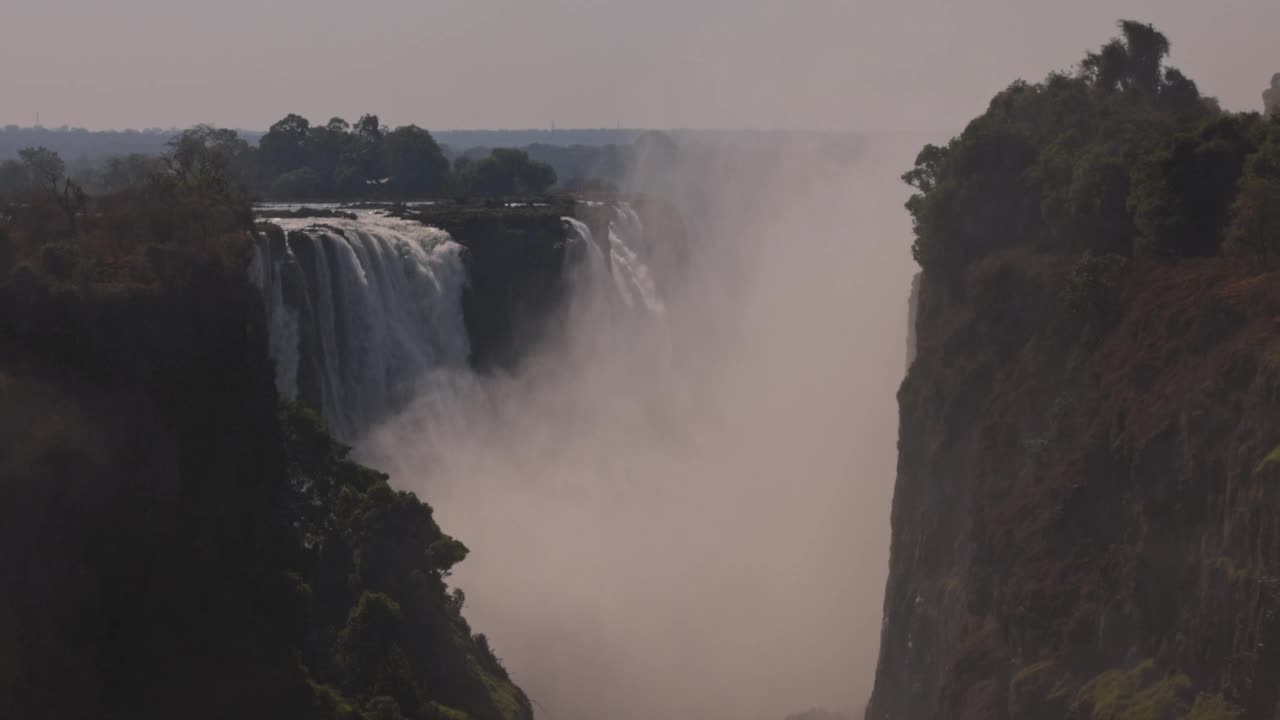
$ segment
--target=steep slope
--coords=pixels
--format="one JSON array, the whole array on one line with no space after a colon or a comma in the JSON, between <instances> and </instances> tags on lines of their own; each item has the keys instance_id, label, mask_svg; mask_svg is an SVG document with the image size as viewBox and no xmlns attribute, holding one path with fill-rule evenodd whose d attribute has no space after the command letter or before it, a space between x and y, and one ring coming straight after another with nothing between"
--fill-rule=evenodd
<instances>
[{"instance_id":1,"label":"steep slope","mask_svg":"<svg viewBox=\"0 0 1280 720\"><path fill-rule=\"evenodd\" d=\"M1280 682L1280 541L1275 521L1280 453L1280 346L1275 338L1280 308L1276 263L1280 251L1280 124L1253 113L1226 113L1182 73L1164 64L1171 42L1152 26L1125 19L1118 36L1084 57L1074 74L1055 73L1038 83L1014 82L946 146L926 146L903 179L918 190L906 204L915 224L914 256L922 267L912 316L915 356L900 391L899 463L892 518L892 547L880 660L868 718L1078 718L1140 720L1277 717Z\"/></svg>"},{"instance_id":2,"label":"steep slope","mask_svg":"<svg viewBox=\"0 0 1280 720\"><path fill-rule=\"evenodd\" d=\"M1138 260L1107 272L1108 282L1093 285L1098 303L1081 305L1059 291L1080 281L1070 257L1012 250L977 263L957 286L925 273L920 291L916 358L900 391L901 421L899 470L893 509L892 557L880 667L867 718L1081 718L1272 717L1276 711L1280 656L1280 529L1274 519L1280 498L1280 343L1275 339L1280 306L1280 275L1224 258L1167 265Z\"/></svg>"}]
</instances>

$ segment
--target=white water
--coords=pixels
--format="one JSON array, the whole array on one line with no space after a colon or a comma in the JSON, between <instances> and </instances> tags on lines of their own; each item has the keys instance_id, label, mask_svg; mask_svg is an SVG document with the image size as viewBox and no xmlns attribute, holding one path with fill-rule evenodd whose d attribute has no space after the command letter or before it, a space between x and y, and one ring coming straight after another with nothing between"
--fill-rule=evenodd
<instances>
[{"instance_id":1,"label":"white water","mask_svg":"<svg viewBox=\"0 0 1280 720\"><path fill-rule=\"evenodd\" d=\"M292 399L301 396L319 409L336 436L353 441L372 424L406 403L422 376L430 371L463 368L470 349L462 316L461 295L466 279L460 246L441 230L365 211L358 220L334 219L316 220L292 219L273 221L290 236L284 247L272 248L264 244L256 248L253 271L266 299L279 392Z\"/></svg>"}]
</instances>

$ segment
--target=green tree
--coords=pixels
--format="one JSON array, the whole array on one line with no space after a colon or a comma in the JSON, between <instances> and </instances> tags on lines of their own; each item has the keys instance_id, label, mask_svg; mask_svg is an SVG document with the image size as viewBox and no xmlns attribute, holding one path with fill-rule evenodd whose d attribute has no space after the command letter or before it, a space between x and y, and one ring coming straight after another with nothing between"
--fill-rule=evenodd
<instances>
[{"instance_id":1,"label":"green tree","mask_svg":"<svg viewBox=\"0 0 1280 720\"><path fill-rule=\"evenodd\" d=\"M1255 149L1249 119L1235 116L1222 116L1208 121L1190 130L1176 134L1145 155L1134 169L1132 192L1128 203L1138 232L1137 250L1142 253L1167 258L1215 256L1221 248L1230 208L1236 195L1246 159Z\"/></svg>"},{"instance_id":2,"label":"green tree","mask_svg":"<svg viewBox=\"0 0 1280 720\"><path fill-rule=\"evenodd\" d=\"M350 189L347 185L351 178L342 172L343 159L352 140L350 124L339 117L333 117L325 125L311 127L306 145L307 165L317 174L324 195L340 194Z\"/></svg>"},{"instance_id":3,"label":"green tree","mask_svg":"<svg viewBox=\"0 0 1280 720\"><path fill-rule=\"evenodd\" d=\"M1280 255L1280 180L1250 175L1244 180L1239 194L1232 205L1230 224L1227 231L1227 249L1235 253L1249 255L1263 261L1276 260Z\"/></svg>"},{"instance_id":4,"label":"green tree","mask_svg":"<svg viewBox=\"0 0 1280 720\"><path fill-rule=\"evenodd\" d=\"M449 179L450 166L441 149L429 132L416 126L410 125L398 128L386 134L383 143L386 170L390 176L391 191L399 197L423 197L437 195L446 189Z\"/></svg>"},{"instance_id":5,"label":"green tree","mask_svg":"<svg viewBox=\"0 0 1280 720\"><path fill-rule=\"evenodd\" d=\"M543 193L557 181L555 171L547 164L531 160L525 151L512 148L496 148L487 156L471 164L467 169L466 185L471 192L482 195L499 196Z\"/></svg>"},{"instance_id":6,"label":"green tree","mask_svg":"<svg viewBox=\"0 0 1280 720\"><path fill-rule=\"evenodd\" d=\"M259 152L264 169L271 178L307 165L308 158L310 123L304 118L295 114L291 114L272 125L259 142Z\"/></svg>"},{"instance_id":7,"label":"green tree","mask_svg":"<svg viewBox=\"0 0 1280 720\"><path fill-rule=\"evenodd\" d=\"M1168 38L1151 25L1132 20L1122 20L1119 24L1123 35L1127 52L1127 60L1125 76L1128 84L1128 88L1150 96L1159 93L1162 77L1161 72L1163 63L1171 48Z\"/></svg>"}]
</instances>

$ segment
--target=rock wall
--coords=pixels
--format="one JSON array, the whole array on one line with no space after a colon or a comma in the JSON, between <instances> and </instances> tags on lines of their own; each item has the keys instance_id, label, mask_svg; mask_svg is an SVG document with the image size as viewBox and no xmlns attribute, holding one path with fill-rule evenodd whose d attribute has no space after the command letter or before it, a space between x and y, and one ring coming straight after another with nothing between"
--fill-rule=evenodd
<instances>
[{"instance_id":1,"label":"rock wall","mask_svg":"<svg viewBox=\"0 0 1280 720\"><path fill-rule=\"evenodd\" d=\"M900 453L892 517L892 546L881 654L868 720L1115 718L1276 718L1280 670L1280 350L1280 276L1223 259L1164 264L1133 260L1090 288L1087 303L1064 299L1075 258L1016 251L984 259L952 283L926 272L921 281L915 331L917 355L900 390Z\"/></svg>"}]
</instances>

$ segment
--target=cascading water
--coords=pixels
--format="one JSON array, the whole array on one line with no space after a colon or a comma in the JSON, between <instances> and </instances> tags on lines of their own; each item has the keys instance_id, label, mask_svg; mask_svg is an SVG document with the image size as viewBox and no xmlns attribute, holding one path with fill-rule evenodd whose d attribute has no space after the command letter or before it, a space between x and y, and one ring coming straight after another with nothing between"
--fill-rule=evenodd
<instances>
[{"instance_id":1,"label":"cascading water","mask_svg":"<svg viewBox=\"0 0 1280 720\"><path fill-rule=\"evenodd\" d=\"M575 218L562 218L570 234L570 242L585 249L586 282L593 287L603 278L607 278L619 299L629 308L641 309L652 317L659 318L665 313L665 306L658 293L646 259L649 254L643 226L636 212L626 202L613 206L613 218L608 224L606 253L587 224Z\"/></svg>"},{"instance_id":2,"label":"cascading water","mask_svg":"<svg viewBox=\"0 0 1280 720\"><path fill-rule=\"evenodd\" d=\"M460 297L467 279L460 246L442 230L372 212L362 212L357 219L273 219L284 235L257 245L251 271L266 300L278 391L287 398L302 399L319 410L336 436L350 442L421 394L439 391L446 384L422 382L428 372L464 370L469 350ZM598 241L585 223L575 218L562 218L570 246L578 248L566 272L578 306L609 312L619 309L650 327L660 327L665 308L645 258L649 255L643 225L637 213L625 202L611 206L606 245ZM671 349L664 336L651 338L657 357L666 357Z\"/></svg>"},{"instance_id":3,"label":"cascading water","mask_svg":"<svg viewBox=\"0 0 1280 720\"><path fill-rule=\"evenodd\" d=\"M252 274L264 293L271 331L271 350L276 362L278 391L289 398L300 398L319 409L335 435L350 441L406 402L423 374L433 370L462 367L470 350L461 309L461 294L466 278L460 247L442 230L366 212L358 220L276 220L284 235L256 247Z\"/></svg>"}]
</instances>

